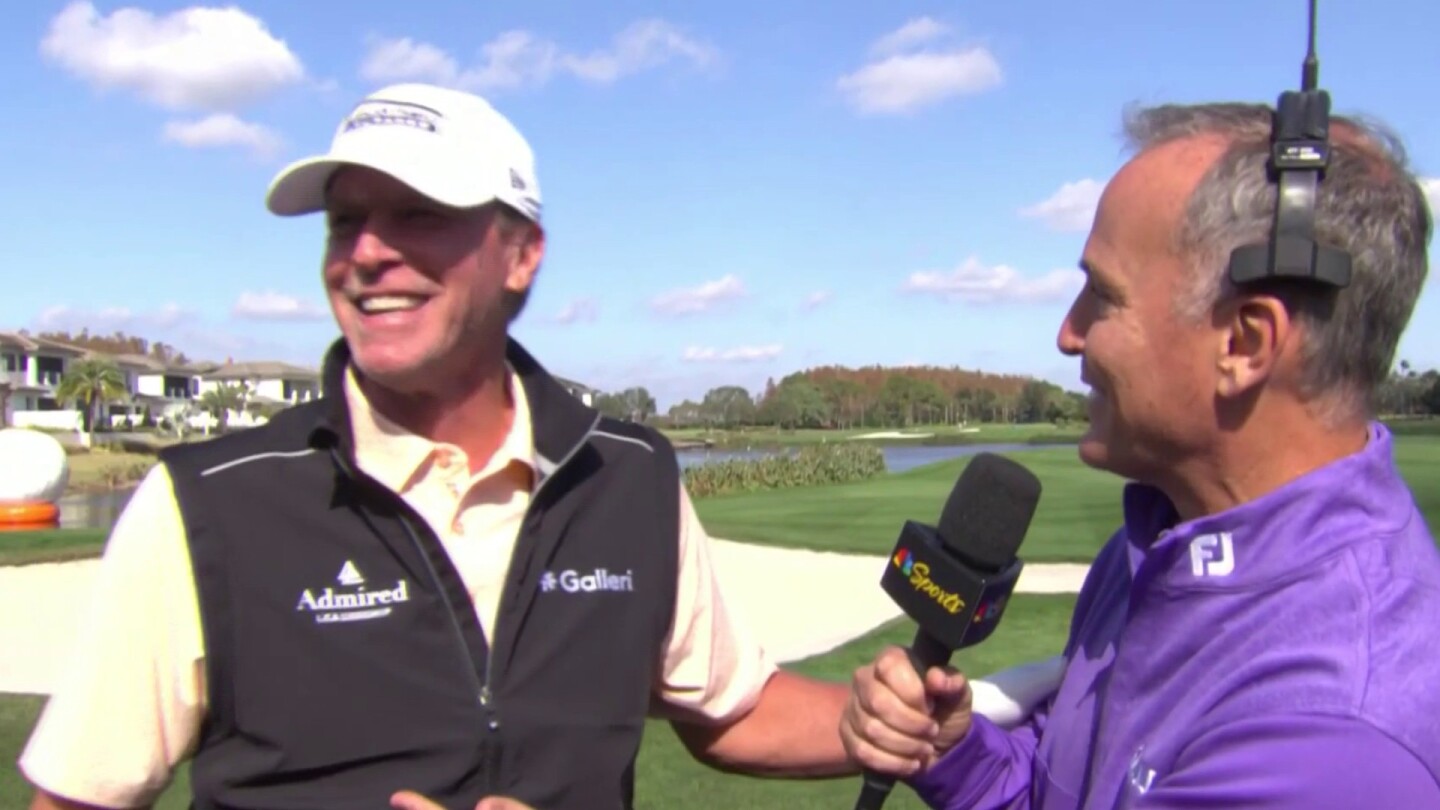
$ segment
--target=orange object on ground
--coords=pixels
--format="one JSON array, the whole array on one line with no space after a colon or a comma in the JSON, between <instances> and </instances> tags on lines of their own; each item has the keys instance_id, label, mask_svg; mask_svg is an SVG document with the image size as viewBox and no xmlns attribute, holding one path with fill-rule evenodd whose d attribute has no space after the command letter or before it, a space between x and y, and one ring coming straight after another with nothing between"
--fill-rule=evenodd
<instances>
[{"instance_id":1,"label":"orange object on ground","mask_svg":"<svg viewBox=\"0 0 1440 810\"><path fill-rule=\"evenodd\" d=\"M31 530L53 528L57 527L59 522L59 510L56 504L43 501L23 501L19 502L0 503L0 531L9 530Z\"/></svg>"}]
</instances>

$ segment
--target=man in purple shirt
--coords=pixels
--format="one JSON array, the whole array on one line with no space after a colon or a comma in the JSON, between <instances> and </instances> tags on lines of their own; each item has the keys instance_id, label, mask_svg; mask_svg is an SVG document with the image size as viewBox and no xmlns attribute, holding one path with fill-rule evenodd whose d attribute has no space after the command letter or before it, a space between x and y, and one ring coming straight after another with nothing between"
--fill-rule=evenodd
<instances>
[{"instance_id":1,"label":"man in purple shirt","mask_svg":"<svg viewBox=\"0 0 1440 810\"><path fill-rule=\"evenodd\" d=\"M1059 690L1021 727L1004 730L972 712L964 676L935 667L921 680L897 648L858 671L841 729L847 749L858 763L902 777L934 808L1080 808L1437 808L1440 793L1440 552L1393 460L1391 434L1373 418L1375 401L1426 276L1431 220L1423 193L1391 136L1343 117L1331 119L1332 162L1318 193L1317 237L1353 256L1352 281L1342 289L1302 281L1237 287L1226 274L1232 249L1266 240L1274 218L1275 186L1266 175L1272 112L1264 106L1217 104L1145 109L1126 122L1135 154L1106 187L1080 263L1089 278L1060 327L1059 349L1080 359L1090 395L1090 426L1078 449L1083 462L1125 477L1124 524L1099 554L1076 603Z\"/></svg>"}]
</instances>

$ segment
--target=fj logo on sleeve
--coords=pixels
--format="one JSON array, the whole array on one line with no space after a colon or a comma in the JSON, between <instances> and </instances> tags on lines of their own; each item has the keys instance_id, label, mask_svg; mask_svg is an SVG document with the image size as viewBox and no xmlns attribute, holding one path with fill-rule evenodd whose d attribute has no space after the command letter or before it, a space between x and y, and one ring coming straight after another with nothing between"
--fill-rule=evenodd
<instances>
[{"instance_id":1,"label":"fj logo on sleeve","mask_svg":"<svg viewBox=\"0 0 1440 810\"><path fill-rule=\"evenodd\" d=\"M1190 546L1190 553L1193 575L1197 577L1226 577L1234 571L1235 564L1232 537L1228 531L1210 534L1199 535L1192 540Z\"/></svg>"}]
</instances>

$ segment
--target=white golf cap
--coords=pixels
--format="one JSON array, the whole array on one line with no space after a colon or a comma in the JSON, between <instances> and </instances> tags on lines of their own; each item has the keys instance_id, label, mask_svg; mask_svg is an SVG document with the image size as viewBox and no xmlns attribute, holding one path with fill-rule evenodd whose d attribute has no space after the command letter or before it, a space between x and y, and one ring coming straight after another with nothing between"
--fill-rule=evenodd
<instances>
[{"instance_id":1,"label":"white golf cap","mask_svg":"<svg viewBox=\"0 0 1440 810\"><path fill-rule=\"evenodd\" d=\"M272 182L267 197L267 208L276 215L291 216L324 210L326 189L333 171L347 165L365 166L389 175L439 203L466 209L496 200L504 202L538 223L541 217L541 200L531 147L513 124L483 99L475 95L432 85L408 83L387 86L363 98L338 126L328 153L296 161L283 169Z\"/></svg>"}]
</instances>

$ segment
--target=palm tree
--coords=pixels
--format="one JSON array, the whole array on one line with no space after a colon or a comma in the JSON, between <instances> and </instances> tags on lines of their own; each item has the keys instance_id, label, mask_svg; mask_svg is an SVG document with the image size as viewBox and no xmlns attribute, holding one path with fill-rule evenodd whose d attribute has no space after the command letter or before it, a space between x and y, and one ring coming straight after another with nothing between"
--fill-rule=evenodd
<instances>
[{"instance_id":1,"label":"palm tree","mask_svg":"<svg viewBox=\"0 0 1440 810\"><path fill-rule=\"evenodd\" d=\"M228 428L228 420L230 411L241 412L245 407L249 393L248 386L242 382L235 384L221 384L203 394L200 399L200 407L216 416L220 432L225 432Z\"/></svg>"},{"instance_id":2,"label":"palm tree","mask_svg":"<svg viewBox=\"0 0 1440 810\"><path fill-rule=\"evenodd\" d=\"M124 374L113 361L93 356L70 363L56 389L56 399L80 404L84 409L86 420L82 434L82 443L87 447L92 446L94 429L99 417L99 409L103 404L126 397L129 393Z\"/></svg>"}]
</instances>

